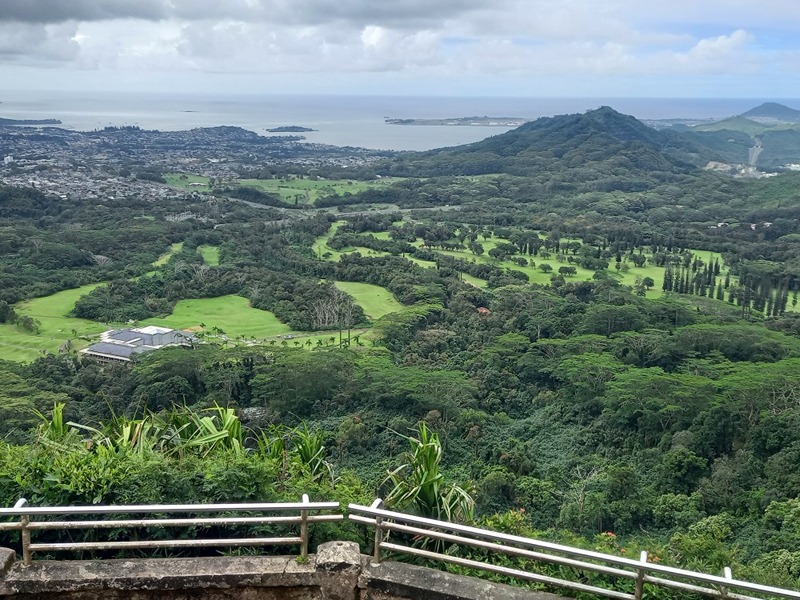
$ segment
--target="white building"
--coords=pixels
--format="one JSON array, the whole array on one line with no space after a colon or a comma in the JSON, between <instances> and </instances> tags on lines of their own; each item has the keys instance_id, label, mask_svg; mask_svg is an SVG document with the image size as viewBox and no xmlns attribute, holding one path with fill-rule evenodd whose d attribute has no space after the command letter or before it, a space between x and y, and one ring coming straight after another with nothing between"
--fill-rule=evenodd
<instances>
[{"instance_id":1,"label":"white building","mask_svg":"<svg viewBox=\"0 0 800 600\"><path fill-rule=\"evenodd\" d=\"M159 349L168 346L190 346L198 340L191 333L155 326L148 326L139 328L127 328L107 331L101 334L100 341L80 351L84 354L104 362L131 362L134 355Z\"/></svg>"}]
</instances>

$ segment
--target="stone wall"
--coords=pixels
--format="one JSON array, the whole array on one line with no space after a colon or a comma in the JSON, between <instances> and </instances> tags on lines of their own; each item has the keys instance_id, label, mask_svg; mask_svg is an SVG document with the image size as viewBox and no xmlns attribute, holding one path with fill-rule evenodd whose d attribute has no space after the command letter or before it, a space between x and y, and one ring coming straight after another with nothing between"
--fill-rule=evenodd
<instances>
[{"instance_id":1,"label":"stone wall","mask_svg":"<svg viewBox=\"0 0 800 600\"><path fill-rule=\"evenodd\" d=\"M305 564L294 557L232 557L111 560L91 561L36 561L28 568L17 562L13 551L0 548L0 600L314 600L565 600L551 594L539 593L427 568L389 561L373 566L367 557L360 555L358 545L351 542L331 542L320 546Z\"/></svg>"}]
</instances>

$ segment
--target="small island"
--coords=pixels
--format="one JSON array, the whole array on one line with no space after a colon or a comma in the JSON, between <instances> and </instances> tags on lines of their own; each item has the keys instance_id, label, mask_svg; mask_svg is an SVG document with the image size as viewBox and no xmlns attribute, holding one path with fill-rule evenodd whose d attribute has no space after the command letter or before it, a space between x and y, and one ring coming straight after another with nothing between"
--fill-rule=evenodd
<instances>
[{"instance_id":1,"label":"small island","mask_svg":"<svg viewBox=\"0 0 800 600\"><path fill-rule=\"evenodd\" d=\"M271 128L267 128L266 131L272 133L291 133L312 132L317 130L310 128L301 126L293 125L287 126L282 126Z\"/></svg>"},{"instance_id":2,"label":"small island","mask_svg":"<svg viewBox=\"0 0 800 600\"><path fill-rule=\"evenodd\" d=\"M57 119L25 119L21 120L4 118L0 118L0 126L15 126L50 125L58 125L62 124L62 121Z\"/></svg>"},{"instance_id":3,"label":"small island","mask_svg":"<svg viewBox=\"0 0 800 600\"><path fill-rule=\"evenodd\" d=\"M518 127L527 121L527 119L516 117L504 117L474 116L472 117L465 117L438 119L404 118L405 119L393 118L386 118L384 123L394 125L440 126L478 126L501 127Z\"/></svg>"}]
</instances>

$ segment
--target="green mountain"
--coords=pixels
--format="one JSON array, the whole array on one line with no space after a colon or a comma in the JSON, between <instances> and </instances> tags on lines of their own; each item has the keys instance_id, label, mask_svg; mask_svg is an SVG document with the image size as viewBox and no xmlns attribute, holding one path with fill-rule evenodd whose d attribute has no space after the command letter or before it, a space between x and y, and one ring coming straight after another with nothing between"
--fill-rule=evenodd
<instances>
[{"instance_id":1,"label":"green mountain","mask_svg":"<svg viewBox=\"0 0 800 600\"><path fill-rule=\"evenodd\" d=\"M743 116L735 116L723 120L701 125L691 128L695 131L723 131L725 130L742 132L752 136L758 135L771 128L763 123L755 121Z\"/></svg>"},{"instance_id":2,"label":"green mountain","mask_svg":"<svg viewBox=\"0 0 800 600\"><path fill-rule=\"evenodd\" d=\"M795 122L800 123L800 111L778 103L772 102L766 102L744 113L740 116L747 118L751 118L768 119L776 121L791 122Z\"/></svg>"},{"instance_id":3,"label":"green mountain","mask_svg":"<svg viewBox=\"0 0 800 600\"><path fill-rule=\"evenodd\" d=\"M606 106L584 113L542 118L524 124L514 130L463 146L403 155L393 164L391 174L412 176L471 175L502 173L524 176L546 176L571 182L572 189L633 191L695 172L713 161L735 164L748 163L750 150L755 145L754 134L763 147L757 166L776 169L790 162L800 162L800 130L788 129L755 130L760 125L743 117L738 117L736 123L749 122L754 126L750 132L732 126L706 129L694 128L683 130L653 129L631 116L622 114Z\"/></svg>"},{"instance_id":4,"label":"green mountain","mask_svg":"<svg viewBox=\"0 0 800 600\"><path fill-rule=\"evenodd\" d=\"M746 162L748 149L753 145L750 135L728 132L704 133L655 130L631 116L622 114L607 106L584 113L542 118L525 124L511 131L474 143L457 147L404 155L396 169L396 174L427 176L436 174L467 175L494 173L507 173L518 175L554 174L572 169L574 176L582 180L615 178L638 179L644 182L653 179L663 180L702 168L711 160L726 162Z\"/></svg>"}]
</instances>

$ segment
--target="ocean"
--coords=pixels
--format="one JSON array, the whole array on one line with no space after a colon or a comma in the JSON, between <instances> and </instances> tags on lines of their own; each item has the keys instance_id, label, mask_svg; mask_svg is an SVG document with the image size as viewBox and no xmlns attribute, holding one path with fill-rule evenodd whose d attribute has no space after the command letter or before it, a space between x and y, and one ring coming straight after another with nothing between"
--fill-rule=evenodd
<instances>
[{"instance_id":1,"label":"ocean","mask_svg":"<svg viewBox=\"0 0 800 600\"><path fill-rule=\"evenodd\" d=\"M28 92L0 91L0 117L18 119L61 119L64 129L91 130L111 126L136 125L147 129L176 130L225 125L240 126L268 136L266 129L286 125L297 125L318 130L302 134L309 142L392 150L423 150L469 143L507 131L508 127L466 126L414 126L385 124L387 118L441 119L472 116L517 117L531 120L544 116L582 112L605 105L641 119L720 119L741 113L762 103L766 99L564 98L506 98L500 97L466 98L395 96L324 96L185 94ZM795 108L800 107L800 100L777 100Z\"/></svg>"}]
</instances>

